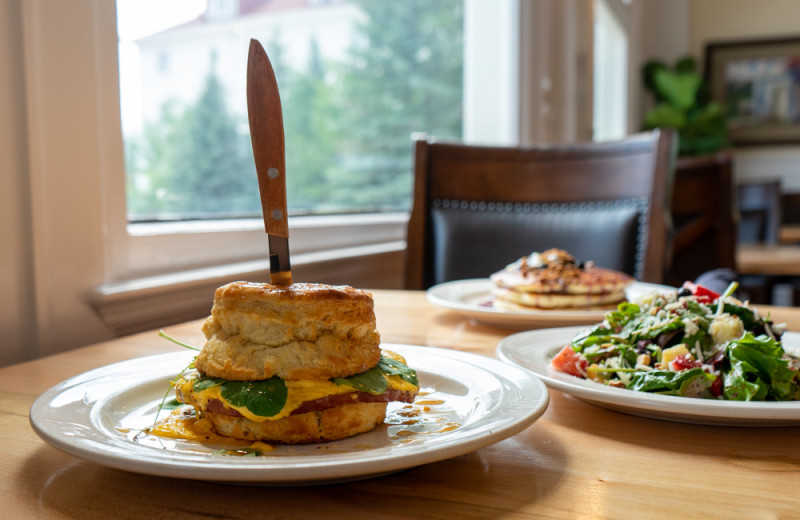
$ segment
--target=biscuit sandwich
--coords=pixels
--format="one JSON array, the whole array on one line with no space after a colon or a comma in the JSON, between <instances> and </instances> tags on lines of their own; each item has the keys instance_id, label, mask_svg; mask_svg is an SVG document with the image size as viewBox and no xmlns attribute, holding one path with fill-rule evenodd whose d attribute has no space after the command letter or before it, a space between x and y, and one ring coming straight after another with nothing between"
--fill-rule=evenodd
<instances>
[{"instance_id":1,"label":"biscuit sandwich","mask_svg":"<svg viewBox=\"0 0 800 520\"><path fill-rule=\"evenodd\" d=\"M185 374L175 384L178 401L194 406L199 416L208 418L219 434L243 440L293 444L333 441L372 430L384 421L388 401L412 402L419 389L416 375L401 356L380 348L380 337L376 327L372 296L367 292L348 287L319 284L293 284L287 287L259 283L236 282L217 288L211 314L202 327L207 340L195 361L195 371Z\"/></svg>"},{"instance_id":2,"label":"biscuit sandwich","mask_svg":"<svg viewBox=\"0 0 800 520\"><path fill-rule=\"evenodd\" d=\"M493 306L509 310L558 310L603 309L612 308L626 299L625 288L634 281L633 277L621 272L596 266L591 262L580 262L566 251L558 249L550 249L540 253L535 252L516 261L490 276L493 283Z\"/></svg>"}]
</instances>

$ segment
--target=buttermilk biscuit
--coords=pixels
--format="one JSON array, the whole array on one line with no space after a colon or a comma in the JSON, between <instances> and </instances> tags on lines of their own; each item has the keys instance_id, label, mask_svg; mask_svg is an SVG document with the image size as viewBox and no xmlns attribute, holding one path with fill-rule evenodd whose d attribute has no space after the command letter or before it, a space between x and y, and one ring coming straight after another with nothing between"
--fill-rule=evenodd
<instances>
[{"instance_id":1,"label":"buttermilk biscuit","mask_svg":"<svg viewBox=\"0 0 800 520\"><path fill-rule=\"evenodd\" d=\"M612 306L624 300L626 287L633 282L633 278L625 273L594 266L592 262L581 264L567 252L557 249L550 249L540 254L534 253L518 260L490 277L494 284L493 294L495 307L518 310L527 308L550 309L602 308Z\"/></svg>"},{"instance_id":2,"label":"buttermilk biscuit","mask_svg":"<svg viewBox=\"0 0 800 520\"><path fill-rule=\"evenodd\" d=\"M376 365L380 358L380 337L376 327L372 297L369 293L346 286L333 286L321 284L294 284L284 287L258 283L234 282L217 289L211 314L201 328L208 340L194 363L197 369L208 376L232 380L261 380L276 376L286 380L323 379L348 376L362 372Z\"/></svg>"},{"instance_id":3,"label":"buttermilk biscuit","mask_svg":"<svg viewBox=\"0 0 800 520\"><path fill-rule=\"evenodd\" d=\"M299 444L334 441L372 430L384 421L387 403L383 402L361 402L322 410L293 415L280 420L257 422L224 414L207 412L203 415L209 418L217 432L222 435L249 441L278 442L286 444Z\"/></svg>"}]
</instances>

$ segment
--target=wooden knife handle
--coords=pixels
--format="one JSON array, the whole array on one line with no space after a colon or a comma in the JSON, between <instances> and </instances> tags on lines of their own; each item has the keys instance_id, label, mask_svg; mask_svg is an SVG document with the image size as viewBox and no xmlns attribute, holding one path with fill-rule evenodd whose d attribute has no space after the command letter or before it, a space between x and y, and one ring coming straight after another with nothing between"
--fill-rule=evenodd
<instances>
[{"instance_id":1,"label":"wooden knife handle","mask_svg":"<svg viewBox=\"0 0 800 520\"><path fill-rule=\"evenodd\" d=\"M262 209L267 234L288 238L289 233L285 181L285 169L275 166L269 166L263 174L261 169L258 169L258 176L259 188L261 196Z\"/></svg>"},{"instance_id":2,"label":"wooden knife handle","mask_svg":"<svg viewBox=\"0 0 800 520\"><path fill-rule=\"evenodd\" d=\"M269 234L288 238L289 234L286 195L285 143L281 104L278 87L272 66L261 44L253 39L250 43L247 73L247 96L250 130L266 232Z\"/></svg>"}]
</instances>

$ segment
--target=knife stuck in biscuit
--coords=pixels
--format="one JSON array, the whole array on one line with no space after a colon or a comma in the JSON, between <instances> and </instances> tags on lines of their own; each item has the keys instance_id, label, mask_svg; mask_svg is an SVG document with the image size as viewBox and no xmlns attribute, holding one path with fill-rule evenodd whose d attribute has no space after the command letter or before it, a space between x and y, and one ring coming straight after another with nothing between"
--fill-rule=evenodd
<instances>
[{"instance_id":1,"label":"knife stuck in biscuit","mask_svg":"<svg viewBox=\"0 0 800 520\"><path fill-rule=\"evenodd\" d=\"M286 191L285 145L281 103L278 87L272 65L262 45L256 39L251 39L248 56L247 75L247 96L248 116L254 157L262 206L262 210L269 246L271 284L281 286L288 286L292 284L289 250L289 234Z\"/></svg>"}]
</instances>

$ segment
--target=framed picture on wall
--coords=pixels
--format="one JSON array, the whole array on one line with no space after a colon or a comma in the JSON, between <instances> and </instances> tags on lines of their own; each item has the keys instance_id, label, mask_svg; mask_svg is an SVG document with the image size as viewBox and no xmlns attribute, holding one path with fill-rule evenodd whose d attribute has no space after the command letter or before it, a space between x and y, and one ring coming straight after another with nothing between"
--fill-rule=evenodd
<instances>
[{"instance_id":1,"label":"framed picture on wall","mask_svg":"<svg viewBox=\"0 0 800 520\"><path fill-rule=\"evenodd\" d=\"M706 73L712 98L727 107L729 136L734 145L747 145L800 143L800 36L790 38L714 43L707 45L705 60Z\"/></svg>"}]
</instances>

